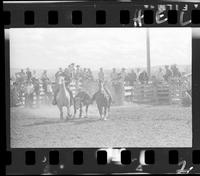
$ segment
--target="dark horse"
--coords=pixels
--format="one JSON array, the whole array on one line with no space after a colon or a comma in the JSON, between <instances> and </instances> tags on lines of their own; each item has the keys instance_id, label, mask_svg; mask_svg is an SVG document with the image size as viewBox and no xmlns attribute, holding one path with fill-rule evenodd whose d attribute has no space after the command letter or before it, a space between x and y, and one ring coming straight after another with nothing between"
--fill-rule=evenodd
<instances>
[{"instance_id":1,"label":"dark horse","mask_svg":"<svg viewBox=\"0 0 200 176\"><path fill-rule=\"evenodd\" d=\"M82 107L85 106L85 115L86 113L85 117L88 117L88 108L91 103L91 97L84 91L80 91L74 98L74 118L76 115L77 109L79 109L79 118L83 117L82 116Z\"/></svg>"},{"instance_id":2,"label":"dark horse","mask_svg":"<svg viewBox=\"0 0 200 176\"><path fill-rule=\"evenodd\" d=\"M110 110L111 102L112 102L112 98L109 92L105 87L104 83L101 81L100 80L98 84L98 88L99 90L93 95L92 99L92 103L95 99L99 112L101 120L103 118L105 120L106 120L109 114Z\"/></svg>"}]
</instances>

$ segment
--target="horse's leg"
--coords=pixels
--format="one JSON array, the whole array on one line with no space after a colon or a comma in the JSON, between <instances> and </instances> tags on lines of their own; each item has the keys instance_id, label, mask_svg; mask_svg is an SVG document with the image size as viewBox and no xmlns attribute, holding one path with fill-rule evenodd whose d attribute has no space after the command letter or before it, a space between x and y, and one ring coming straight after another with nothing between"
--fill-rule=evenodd
<instances>
[{"instance_id":1,"label":"horse's leg","mask_svg":"<svg viewBox=\"0 0 200 176\"><path fill-rule=\"evenodd\" d=\"M74 106L74 118L75 118L77 110L76 107L76 105L75 102L73 108Z\"/></svg>"},{"instance_id":2,"label":"horse's leg","mask_svg":"<svg viewBox=\"0 0 200 176\"><path fill-rule=\"evenodd\" d=\"M63 120L63 107L61 106L62 107L58 107L60 111L60 119Z\"/></svg>"},{"instance_id":3,"label":"horse's leg","mask_svg":"<svg viewBox=\"0 0 200 176\"><path fill-rule=\"evenodd\" d=\"M25 96L24 103L24 107L25 107L29 106L27 104L27 95L25 93L25 95L24 98Z\"/></svg>"},{"instance_id":4,"label":"horse's leg","mask_svg":"<svg viewBox=\"0 0 200 176\"><path fill-rule=\"evenodd\" d=\"M108 105L107 112L107 119L109 116L110 112L111 100L110 100Z\"/></svg>"},{"instance_id":5,"label":"horse's leg","mask_svg":"<svg viewBox=\"0 0 200 176\"><path fill-rule=\"evenodd\" d=\"M85 117L87 118L88 116L88 109L89 105L86 105L85 111L86 115Z\"/></svg>"},{"instance_id":6,"label":"horse's leg","mask_svg":"<svg viewBox=\"0 0 200 176\"><path fill-rule=\"evenodd\" d=\"M71 117L70 109L70 105L68 105L67 108L67 116L66 121L67 119L67 118Z\"/></svg>"},{"instance_id":7,"label":"horse's leg","mask_svg":"<svg viewBox=\"0 0 200 176\"><path fill-rule=\"evenodd\" d=\"M104 120L108 119L107 118L107 107L105 105L104 110Z\"/></svg>"},{"instance_id":8,"label":"horse's leg","mask_svg":"<svg viewBox=\"0 0 200 176\"><path fill-rule=\"evenodd\" d=\"M102 118L102 106L101 105L97 105L98 107L99 112L100 116L101 120Z\"/></svg>"},{"instance_id":9,"label":"horse's leg","mask_svg":"<svg viewBox=\"0 0 200 176\"><path fill-rule=\"evenodd\" d=\"M82 116L82 103L80 101L80 109L79 118L83 117Z\"/></svg>"},{"instance_id":10,"label":"horse's leg","mask_svg":"<svg viewBox=\"0 0 200 176\"><path fill-rule=\"evenodd\" d=\"M28 98L28 106L30 109L31 105L31 97L29 93Z\"/></svg>"},{"instance_id":11,"label":"horse's leg","mask_svg":"<svg viewBox=\"0 0 200 176\"><path fill-rule=\"evenodd\" d=\"M32 94L30 94L30 106L33 108L34 95Z\"/></svg>"}]
</instances>

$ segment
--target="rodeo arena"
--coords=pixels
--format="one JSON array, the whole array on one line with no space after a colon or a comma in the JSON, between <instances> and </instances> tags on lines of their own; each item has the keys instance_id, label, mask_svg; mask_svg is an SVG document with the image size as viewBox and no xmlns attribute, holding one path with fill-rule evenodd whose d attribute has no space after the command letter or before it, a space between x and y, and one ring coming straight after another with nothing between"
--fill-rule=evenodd
<instances>
[{"instance_id":1,"label":"rodeo arena","mask_svg":"<svg viewBox=\"0 0 200 176\"><path fill-rule=\"evenodd\" d=\"M65 85L72 93L74 99L80 92L84 91L91 98L94 93L98 82L101 81L104 83L106 89L111 90L107 93L112 97L112 105L122 105L126 102L150 104L180 104L183 106L191 106L191 73L181 73L175 65L171 65L171 70L167 64L164 69L160 67L156 75L154 75L150 78L145 70L136 69L136 73L133 68L129 73L126 73L126 69L122 68L119 74L114 67L109 77L106 81L104 74L103 68L99 69L98 78L94 79L91 69L81 68L78 64L75 69L74 62L65 69L59 68L58 72L55 75L55 80L49 78L47 70L42 73L41 76L37 75L34 69L32 73L28 67L25 72L23 69L19 72L15 73L15 77L12 77L10 82L11 90L10 94L11 100L11 107L21 106L26 107L39 107L40 104L54 104L53 99L55 92L58 77L63 76L65 80Z\"/></svg>"},{"instance_id":2,"label":"rodeo arena","mask_svg":"<svg viewBox=\"0 0 200 176\"><path fill-rule=\"evenodd\" d=\"M114 68L105 74L103 68L100 68L98 73L94 75L91 69L82 67L73 63L64 69L60 68L51 76L48 75L48 70L44 70L40 75L34 70L30 68L22 69L11 76L10 83L11 126L11 146L16 147L73 147L122 146L180 146L188 146L190 142L191 128L191 105L192 101L191 94L191 73L180 72L177 65L166 65L158 68L157 71L149 76L146 70L141 68L127 70L125 67L120 70Z\"/></svg>"}]
</instances>

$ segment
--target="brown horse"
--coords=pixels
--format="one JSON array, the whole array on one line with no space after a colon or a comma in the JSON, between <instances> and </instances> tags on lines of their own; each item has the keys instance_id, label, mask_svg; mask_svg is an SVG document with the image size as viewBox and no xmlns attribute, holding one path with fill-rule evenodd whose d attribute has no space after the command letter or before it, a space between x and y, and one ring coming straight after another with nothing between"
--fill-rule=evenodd
<instances>
[{"instance_id":1,"label":"brown horse","mask_svg":"<svg viewBox=\"0 0 200 176\"><path fill-rule=\"evenodd\" d=\"M70 103L70 97L71 99L69 91L66 89L65 85L65 81L64 77L60 76L58 79L58 82L59 90L56 96L56 100L58 108L59 108L60 114L60 119L63 120L63 107L66 107L67 109L67 116L66 120L69 117L71 117L70 108L71 104Z\"/></svg>"},{"instance_id":2,"label":"brown horse","mask_svg":"<svg viewBox=\"0 0 200 176\"><path fill-rule=\"evenodd\" d=\"M111 104L112 100L111 94L109 92L105 87L104 83L101 81L99 81L98 88L99 86L99 90L94 94L92 98L92 103L95 99L99 112L101 120L102 119L106 120L109 115L110 109Z\"/></svg>"},{"instance_id":3,"label":"brown horse","mask_svg":"<svg viewBox=\"0 0 200 176\"><path fill-rule=\"evenodd\" d=\"M91 103L91 98L88 93L87 93L84 91L80 91L74 98L74 118L76 115L77 109L79 109L79 118L83 117L82 116L82 107L85 106L85 115L86 113L85 117L88 117L88 108Z\"/></svg>"}]
</instances>

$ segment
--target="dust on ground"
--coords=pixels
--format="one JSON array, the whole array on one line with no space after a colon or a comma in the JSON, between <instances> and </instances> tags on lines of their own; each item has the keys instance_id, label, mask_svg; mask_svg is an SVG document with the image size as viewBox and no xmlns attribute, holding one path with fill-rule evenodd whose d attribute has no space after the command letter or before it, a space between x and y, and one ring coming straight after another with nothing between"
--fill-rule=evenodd
<instances>
[{"instance_id":1,"label":"dust on ground","mask_svg":"<svg viewBox=\"0 0 200 176\"><path fill-rule=\"evenodd\" d=\"M192 147L192 116L191 107L183 107L176 105L169 105L155 106L147 105L129 104L124 106L115 106L111 107L110 116L107 121L100 120L96 105L89 106L89 111L88 118L83 118L79 119L78 116L74 119L69 119L66 121L61 121L59 117L59 111L57 107L52 105L46 106L42 106L38 108L29 109L21 107L11 108L10 125L10 138L11 147L18 148L39 148L86 147Z\"/></svg>"}]
</instances>

